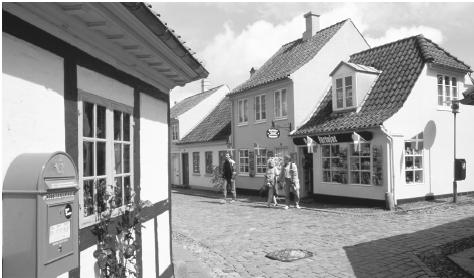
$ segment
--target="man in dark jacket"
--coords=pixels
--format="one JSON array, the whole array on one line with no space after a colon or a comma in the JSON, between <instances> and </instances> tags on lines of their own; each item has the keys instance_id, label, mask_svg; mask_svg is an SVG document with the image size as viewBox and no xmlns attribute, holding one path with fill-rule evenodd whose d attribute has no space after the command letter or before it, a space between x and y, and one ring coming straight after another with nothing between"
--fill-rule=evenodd
<instances>
[{"instance_id":1,"label":"man in dark jacket","mask_svg":"<svg viewBox=\"0 0 474 278\"><path fill-rule=\"evenodd\" d=\"M233 203L232 202L236 201L235 177L236 173L234 169L235 161L231 159L230 154L231 153L226 153L225 158L225 160L223 164L223 169L224 187L223 186L224 199L220 202L222 203L226 203L227 201L227 189L229 185L231 188L231 192L233 195L233 199L229 202Z\"/></svg>"}]
</instances>

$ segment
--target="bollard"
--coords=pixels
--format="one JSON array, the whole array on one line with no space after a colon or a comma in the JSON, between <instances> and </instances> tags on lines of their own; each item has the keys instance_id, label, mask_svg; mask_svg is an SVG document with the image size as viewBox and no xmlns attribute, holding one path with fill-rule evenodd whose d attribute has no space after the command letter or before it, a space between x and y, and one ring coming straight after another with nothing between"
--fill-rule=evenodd
<instances>
[{"instance_id":1,"label":"bollard","mask_svg":"<svg viewBox=\"0 0 474 278\"><path fill-rule=\"evenodd\" d=\"M393 197L392 193L388 192L386 192L385 195L386 209L391 211L395 209Z\"/></svg>"}]
</instances>

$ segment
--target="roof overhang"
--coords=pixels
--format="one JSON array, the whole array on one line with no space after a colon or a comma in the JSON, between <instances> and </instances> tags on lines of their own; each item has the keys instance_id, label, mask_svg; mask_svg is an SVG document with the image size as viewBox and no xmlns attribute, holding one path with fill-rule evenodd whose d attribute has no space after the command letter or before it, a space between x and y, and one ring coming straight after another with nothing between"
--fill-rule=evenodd
<instances>
[{"instance_id":1,"label":"roof overhang","mask_svg":"<svg viewBox=\"0 0 474 278\"><path fill-rule=\"evenodd\" d=\"M467 70L458 68L457 67L453 67L446 65L438 63L432 62L428 62L428 67L431 69L443 69L445 70L457 72L462 74L466 74L472 72L472 70L471 69Z\"/></svg>"},{"instance_id":2,"label":"roof overhang","mask_svg":"<svg viewBox=\"0 0 474 278\"><path fill-rule=\"evenodd\" d=\"M40 28L74 46L110 64L115 67L167 92L175 86L183 86L187 83L206 77L208 73L203 67L160 20L142 3L111 3L87 2L75 3L71 2L59 3L36 3L18 2L16 3L3 3L2 8L7 11Z\"/></svg>"}]
</instances>

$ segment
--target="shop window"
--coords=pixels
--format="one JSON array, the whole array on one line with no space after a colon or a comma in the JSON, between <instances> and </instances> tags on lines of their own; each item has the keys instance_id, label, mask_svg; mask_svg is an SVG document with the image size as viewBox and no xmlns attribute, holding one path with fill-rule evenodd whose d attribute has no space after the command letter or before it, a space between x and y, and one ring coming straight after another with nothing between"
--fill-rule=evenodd
<instances>
[{"instance_id":1,"label":"shop window","mask_svg":"<svg viewBox=\"0 0 474 278\"><path fill-rule=\"evenodd\" d=\"M288 113L287 108L287 94L286 89L282 89L277 91L274 93L274 113L275 119L283 119L287 118Z\"/></svg>"},{"instance_id":2,"label":"shop window","mask_svg":"<svg viewBox=\"0 0 474 278\"><path fill-rule=\"evenodd\" d=\"M80 109L79 118L79 163L80 195L79 199L81 208L80 221L81 227L87 226L96 223L101 213L109 208L113 210L113 214L117 215L122 207L133 202L133 136L132 109L128 107L120 107L100 98L82 96L78 104Z\"/></svg>"},{"instance_id":3,"label":"shop window","mask_svg":"<svg viewBox=\"0 0 474 278\"><path fill-rule=\"evenodd\" d=\"M336 80L335 93L335 98L334 98L336 103L335 108L338 109L350 108L354 106L355 104L354 100L353 87L353 81L352 76L348 76L348 77L341 78L337 78Z\"/></svg>"},{"instance_id":4,"label":"shop window","mask_svg":"<svg viewBox=\"0 0 474 278\"><path fill-rule=\"evenodd\" d=\"M255 97L255 121L257 122L261 122L266 120L266 106L265 102L266 98L265 95L260 95Z\"/></svg>"},{"instance_id":5,"label":"shop window","mask_svg":"<svg viewBox=\"0 0 474 278\"><path fill-rule=\"evenodd\" d=\"M244 174L248 174L249 172L249 151L246 149L243 149L239 150L239 172Z\"/></svg>"},{"instance_id":6,"label":"shop window","mask_svg":"<svg viewBox=\"0 0 474 278\"><path fill-rule=\"evenodd\" d=\"M172 140L174 141L179 140L179 124L177 123L173 123L171 126Z\"/></svg>"},{"instance_id":7,"label":"shop window","mask_svg":"<svg viewBox=\"0 0 474 278\"><path fill-rule=\"evenodd\" d=\"M267 150L265 149L258 149L260 150L255 150L256 162L256 173L259 174L265 174L267 169Z\"/></svg>"},{"instance_id":8,"label":"shop window","mask_svg":"<svg viewBox=\"0 0 474 278\"><path fill-rule=\"evenodd\" d=\"M200 173L200 164L199 166L200 158L200 153L198 152L193 152L193 173L198 174Z\"/></svg>"},{"instance_id":9,"label":"shop window","mask_svg":"<svg viewBox=\"0 0 474 278\"><path fill-rule=\"evenodd\" d=\"M239 124L243 124L248 123L248 99L242 99L238 101L238 122Z\"/></svg>"},{"instance_id":10,"label":"shop window","mask_svg":"<svg viewBox=\"0 0 474 278\"><path fill-rule=\"evenodd\" d=\"M205 154L205 160L206 174L212 174L213 172L212 155L212 151L206 151Z\"/></svg>"},{"instance_id":11,"label":"shop window","mask_svg":"<svg viewBox=\"0 0 474 278\"><path fill-rule=\"evenodd\" d=\"M452 99L453 100L457 100L458 98L457 79L454 77L447 76L441 75L437 75L438 100L438 105L441 106L446 106L450 107Z\"/></svg>"},{"instance_id":12,"label":"shop window","mask_svg":"<svg viewBox=\"0 0 474 278\"><path fill-rule=\"evenodd\" d=\"M346 184L348 183L347 162L348 148L348 144L335 144L333 145L323 145L322 148L323 170L323 181L328 182Z\"/></svg>"},{"instance_id":13,"label":"shop window","mask_svg":"<svg viewBox=\"0 0 474 278\"><path fill-rule=\"evenodd\" d=\"M423 146L423 133L419 133L419 134L410 139L405 141L405 160L404 158L405 164L405 175L406 183L409 184L419 183L423 183L424 171L423 159L424 155Z\"/></svg>"},{"instance_id":14,"label":"shop window","mask_svg":"<svg viewBox=\"0 0 474 278\"><path fill-rule=\"evenodd\" d=\"M382 185L383 181L383 173L382 164L383 166L382 150L382 146L373 146L369 143L360 143L356 144L350 143L343 143L341 144L325 144L321 146L322 166L322 181L329 183L364 185Z\"/></svg>"}]
</instances>

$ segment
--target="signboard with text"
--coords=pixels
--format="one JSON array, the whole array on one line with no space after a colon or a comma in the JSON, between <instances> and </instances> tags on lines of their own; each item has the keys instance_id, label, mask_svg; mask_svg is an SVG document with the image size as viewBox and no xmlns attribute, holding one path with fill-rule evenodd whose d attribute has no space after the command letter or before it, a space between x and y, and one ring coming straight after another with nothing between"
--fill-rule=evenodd
<instances>
[{"instance_id":1,"label":"signboard with text","mask_svg":"<svg viewBox=\"0 0 474 278\"><path fill-rule=\"evenodd\" d=\"M280 131L278 129L274 128L269 128L266 132L267 137L271 139L276 139L280 137Z\"/></svg>"}]
</instances>

